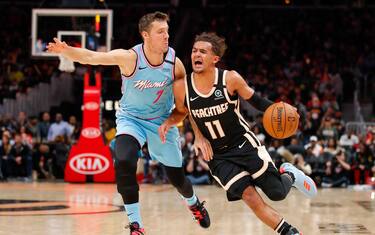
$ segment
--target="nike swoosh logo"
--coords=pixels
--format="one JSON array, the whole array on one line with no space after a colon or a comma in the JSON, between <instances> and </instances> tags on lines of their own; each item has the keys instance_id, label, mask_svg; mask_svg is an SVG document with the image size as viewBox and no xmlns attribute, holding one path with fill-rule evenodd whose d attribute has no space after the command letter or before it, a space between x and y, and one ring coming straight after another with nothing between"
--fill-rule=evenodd
<instances>
[{"instance_id":1,"label":"nike swoosh logo","mask_svg":"<svg viewBox=\"0 0 375 235\"><path fill-rule=\"evenodd\" d=\"M142 70L148 68L146 67L139 67L139 70Z\"/></svg>"},{"instance_id":2,"label":"nike swoosh logo","mask_svg":"<svg viewBox=\"0 0 375 235\"><path fill-rule=\"evenodd\" d=\"M193 101L199 98L199 96L192 98L190 98L190 101Z\"/></svg>"},{"instance_id":3,"label":"nike swoosh logo","mask_svg":"<svg viewBox=\"0 0 375 235\"><path fill-rule=\"evenodd\" d=\"M245 141L240 145L238 147L241 149L247 141Z\"/></svg>"},{"instance_id":4,"label":"nike swoosh logo","mask_svg":"<svg viewBox=\"0 0 375 235\"><path fill-rule=\"evenodd\" d=\"M130 216L135 213L129 213L131 214L127 214L127 216Z\"/></svg>"}]
</instances>

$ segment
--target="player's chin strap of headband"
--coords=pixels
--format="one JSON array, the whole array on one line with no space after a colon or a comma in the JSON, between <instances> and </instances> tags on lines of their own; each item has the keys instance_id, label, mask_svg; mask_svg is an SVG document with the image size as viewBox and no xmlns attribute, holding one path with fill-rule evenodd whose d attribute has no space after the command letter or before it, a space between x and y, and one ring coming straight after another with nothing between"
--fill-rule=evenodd
<instances>
[{"instance_id":1,"label":"player's chin strap of headband","mask_svg":"<svg viewBox=\"0 0 375 235\"><path fill-rule=\"evenodd\" d=\"M260 96L256 93L254 91L254 93L247 101L255 108L263 112L265 112L268 107L273 104L273 102L267 99Z\"/></svg>"}]
</instances>

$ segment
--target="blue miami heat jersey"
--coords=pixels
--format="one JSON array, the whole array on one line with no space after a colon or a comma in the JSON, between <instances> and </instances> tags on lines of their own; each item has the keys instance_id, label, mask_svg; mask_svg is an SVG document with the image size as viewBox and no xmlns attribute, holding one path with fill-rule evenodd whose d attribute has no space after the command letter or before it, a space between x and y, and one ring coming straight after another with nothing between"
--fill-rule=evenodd
<instances>
[{"instance_id":1,"label":"blue miami heat jersey","mask_svg":"<svg viewBox=\"0 0 375 235\"><path fill-rule=\"evenodd\" d=\"M134 137L142 147L147 142L149 151L151 158L158 161L166 166L175 167L182 167L182 155L180 149L179 133L177 127L172 127L168 132L166 138L166 143L162 143L158 134L158 128L170 114L173 108L174 100L172 85L174 78L175 52L172 48L169 48L161 65L153 66L148 62L143 50L143 43L132 48L137 53L137 61L135 69L132 75L128 76L122 75L122 96L119 107L116 114L116 136L126 134Z\"/></svg>"},{"instance_id":2,"label":"blue miami heat jersey","mask_svg":"<svg viewBox=\"0 0 375 235\"><path fill-rule=\"evenodd\" d=\"M119 103L119 109L116 114L116 117L120 117L126 115L131 115L139 118L148 120L160 117L167 117L171 112L174 103L174 99L172 86L174 75L175 52L170 46L162 64L157 66L151 65L148 61L143 50L143 44L139 44L131 48L137 53L137 58L136 67L132 75L128 76L122 75L122 97Z\"/></svg>"}]
</instances>

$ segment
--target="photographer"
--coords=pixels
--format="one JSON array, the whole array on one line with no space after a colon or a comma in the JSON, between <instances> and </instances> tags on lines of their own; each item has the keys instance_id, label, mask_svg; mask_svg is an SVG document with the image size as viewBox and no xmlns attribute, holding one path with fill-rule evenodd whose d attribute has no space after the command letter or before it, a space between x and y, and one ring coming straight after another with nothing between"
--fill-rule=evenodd
<instances>
[{"instance_id":1,"label":"photographer","mask_svg":"<svg viewBox=\"0 0 375 235\"><path fill-rule=\"evenodd\" d=\"M346 187L349 183L349 179L348 174L351 168L350 164L346 161L345 156L345 152L341 150L336 153L337 154L332 157L332 159L326 162L325 177L323 177L322 187L330 188L333 187Z\"/></svg>"},{"instance_id":2,"label":"photographer","mask_svg":"<svg viewBox=\"0 0 375 235\"><path fill-rule=\"evenodd\" d=\"M209 168L207 163L203 159L201 154L198 155L200 156L196 156L193 151L190 155L188 160L187 158L187 163L185 169L187 177L191 182L193 185L204 184L210 184Z\"/></svg>"}]
</instances>

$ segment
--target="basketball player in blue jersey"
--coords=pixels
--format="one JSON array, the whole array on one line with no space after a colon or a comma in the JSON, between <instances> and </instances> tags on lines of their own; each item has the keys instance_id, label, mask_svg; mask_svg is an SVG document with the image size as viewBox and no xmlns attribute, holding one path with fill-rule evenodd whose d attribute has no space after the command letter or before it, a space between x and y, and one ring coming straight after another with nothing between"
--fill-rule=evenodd
<instances>
[{"instance_id":1,"label":"basketball player in blue jersey","mask_svg":"<svg viewBox=\"0 0 375 235\"><path fill-rule=\"evenodd\" d=\"M206 228L210 226L209 215L201 202L197 199L190 182L185 176L182 166L182 156L179 145L179 134L177 128L173 128L166 137L166 144L162 144L158 134L158 128L171 113L174 102L172 83L182 79L186 76L185 68L179 59L175 56L175 52L168 44L168 16L160 12L143 15L139 22L139 30L144 42L135 46L131 50L118 49L107 52L97 52L69 46L55 38L47 47L48 51L52 53L58 53L71 60L82 64L99 65L116 65L120 68L122 79L122 96L119 109L116 113L117 132L115 146L115 164L117 188L123 199L130 224L130 235L136 235L145 234L140 214L139 201L139 186L136 179L136 170L139 151L147 140L150 156L165 166L167 175L170 181L185 200L195 218L202 227ZM204 143L197 148L205 149Z\"/></svg>"},{"instance_id":2,"label":"basketball player in blue jersey","mask_svg":"<svg viewBox=\"0 0 375 235\"><path fill-rule=\"evenodd\" d=\"M297 235L301 234L298 230L286 222L277 212L264 202L254 186L258 186L273 201L284 200L293 185L309 198L314 197L318 192L312 179L307 176L291 164L285 162L278 171L275 166L265 147L261 144L239 112L239 96L247 101L254 107L263 112L273 103L257 95L254 91L237 72L223 70L216 68L216 64L224 54L226 48L225 40L212 33L204 33L197 36L191 54L193 73L184 80L176 81L173 86L176 107L169 118L159 127L159 135L163 142L167 139L165 134L169 135L168 129L180 122L190 113L195 124L193 128L196 133L196 139L205 138L210 142L213 150L213 156L204 156L208 162L212 175L225 190L229 201L242 199L253 211L260 220L281 235Z\"/></svg>"}]
</instances>

